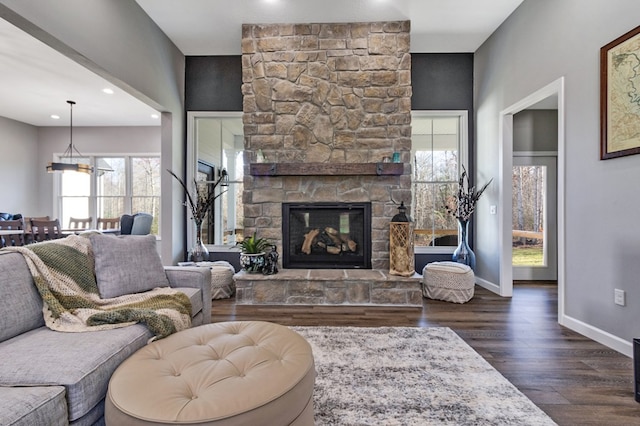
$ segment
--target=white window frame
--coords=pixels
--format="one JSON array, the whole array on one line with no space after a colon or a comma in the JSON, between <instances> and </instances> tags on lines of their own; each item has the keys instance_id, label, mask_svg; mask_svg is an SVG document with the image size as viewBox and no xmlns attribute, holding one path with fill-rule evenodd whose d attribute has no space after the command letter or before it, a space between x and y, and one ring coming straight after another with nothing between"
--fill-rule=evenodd
<instances>
[{"instance_id":1,"label":"white window frame","mask_svg":"<svg viewBox=\"0 0 640 426\"><path fill-rule=\"evenodd\" d=\"M241 111L187 111L187 141L186 164L186 180L191 183L197 174L198 166L198 144L197 137L196 120L202 118L226 119L229 118L242 118L243 114ZM221 227L222 219L221 199L220 198L215 201L212 213L213 213L216 226L215 238L216 244L206 244L209 250L218 250L222 249L227 250L236 246L233 244L222 244L221 239L221 234L223 231ZM196 238L195 231L195 227L190 219L190 214L187 212L185 216L187 223L187 230L186 234L187 248L193 247ZM217 178L219 171L220 164L215 164L215 168L214 172ZM230 180L229 183L243 183ZM222 158L222 146L220 152L220 158ZM228 206L229 210L235 207Z\"/></svg>"},{"instance_id":2,"label":"white window frame","mask_svg":"<svg viewBox=\"0 0 640 426\"><path fill-rule=\"evenodd\" d=\"M96 158L125 158L125 171L127 178L125 184L126 191L124 197L124 210L123 214L132 214L131 210L132 206L132 181L131 158L135 158L154 157L161 158L160 153L142 153L92 153L82 154L82 158L89 158L89 163L96 171ZM54 217L62 218L62 173L55 173L53 181L53 207ZM89 216L92 217L95 225L97 218L97 177L94 170L90 177ZM162 239L160 234L162 217L159 216L157 240ZM55 154L56 161L61 161L62 153ZM66 228L67 224L61 223L61 228ZM163 192L161 187L160 193ZM161 195L157 198L161 198Z\"/></svg>"},{"instance_id":3,"label":"white window frame","mask_svg":"<svg viewBox=\"0 0 640 426\"><path fill-rule=\"evenodd\" d=\"M468 134L468 110L414 110L412 113L412 120L418 118L447 118L456 117L459 121L459 126L458 130L459 134L459 164L458 177L462 170L461 166L464 165L467 170L469 170L468 145L469 141ZM452 246L415 246L414 251L417 254L446 254L453 253L456 247ZM414 172L412 169L412 180L411 184L412 196L412 207L415 202L415 197L413 193L414 187L413 180ZM413 159L415 155L415 149L412 142L411 156L413 168Z\"/></svg>"}]
</instances>

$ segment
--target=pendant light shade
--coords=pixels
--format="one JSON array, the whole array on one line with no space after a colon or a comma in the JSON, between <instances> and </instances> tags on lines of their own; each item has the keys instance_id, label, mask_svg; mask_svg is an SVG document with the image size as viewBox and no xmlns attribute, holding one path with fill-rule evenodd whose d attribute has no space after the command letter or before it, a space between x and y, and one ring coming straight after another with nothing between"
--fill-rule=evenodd
<instances>
[{"instance_id":1,"label":"pendant light shade","mask_svg":"<svg viewBox=\"0 0 640 426\"><path fill-rule=\"evenodd\" d=\"M82 156L80 152L73 146L73 105L75 105L75 101L68 100L67 102L70 106L70 143L60 159L60 162L50 162L46 168L48 173L59 172L70 172L68 171L85 173L89 174L93 172L93 167L87 164L79 163L80 159L78 157ZM77 154L75 160L73 154Z\"/></svg>"}]
</instances>

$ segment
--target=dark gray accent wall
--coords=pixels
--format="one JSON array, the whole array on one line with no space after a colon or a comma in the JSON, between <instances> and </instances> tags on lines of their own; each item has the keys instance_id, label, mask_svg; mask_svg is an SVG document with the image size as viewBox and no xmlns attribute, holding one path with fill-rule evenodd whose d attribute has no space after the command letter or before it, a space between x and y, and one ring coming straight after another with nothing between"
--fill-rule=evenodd
<instances>
[{"instance_id":1,"label":"dark gray accent wall","mask_svg":"<svg viewBox=\"0 0 640 426\"><path fill-rule=\"evenodd\" d=\"M413 89L412 110L473 110L473 53L412 53L412 85Z\"/></svg>"},{"instance_id":2,"label":"dark gray accent wall","mask_svg":"<svg viewBox=\"0 0 640 426\"><path fill-rule=\"evenodd\" d=\"M242 73L241 56L187 56L185 67L185 111L242 111L243 107L242 90Z\"/></svg>"}]
</instances>

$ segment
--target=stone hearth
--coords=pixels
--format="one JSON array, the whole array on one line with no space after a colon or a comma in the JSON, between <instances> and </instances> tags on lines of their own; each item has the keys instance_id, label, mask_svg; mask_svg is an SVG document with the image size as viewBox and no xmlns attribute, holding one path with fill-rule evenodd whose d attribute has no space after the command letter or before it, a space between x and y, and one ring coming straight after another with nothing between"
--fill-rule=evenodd
<instances>
[{"instance_id":1,"label":"stone hearth","mask_svg":"<svg viewBox=\"0 0 640 426\"><path fill-rule=\"evenodd\" d=\"M236 287L236 300L237 304L280 305L382 305L416 307L422 307L421 276L416 274L412 277L393 276L381 270L343 269L285 269L274 275L250 274L241 271L234 276Z\"/></svg>"}]
</instances>

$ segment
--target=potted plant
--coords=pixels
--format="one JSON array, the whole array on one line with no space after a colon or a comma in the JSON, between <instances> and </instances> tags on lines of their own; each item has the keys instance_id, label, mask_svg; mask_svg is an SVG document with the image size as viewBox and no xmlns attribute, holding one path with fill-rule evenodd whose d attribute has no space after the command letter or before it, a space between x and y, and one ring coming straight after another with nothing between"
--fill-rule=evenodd
<instances>
[{"instance_id":1,"label":"potted plant","mask_svg":"<svg viewBox=\"0 0 640 426\"><path fill-rule=\"evenodd\" d=\"M245 238L237 243L241 248L240 263L243 269L244 270L249 273L261 273L265 263L265 257L267 250L273 245L268 239L262 238L258 238L255 231L250 237Z\"/></svg>"}]
</instances>

